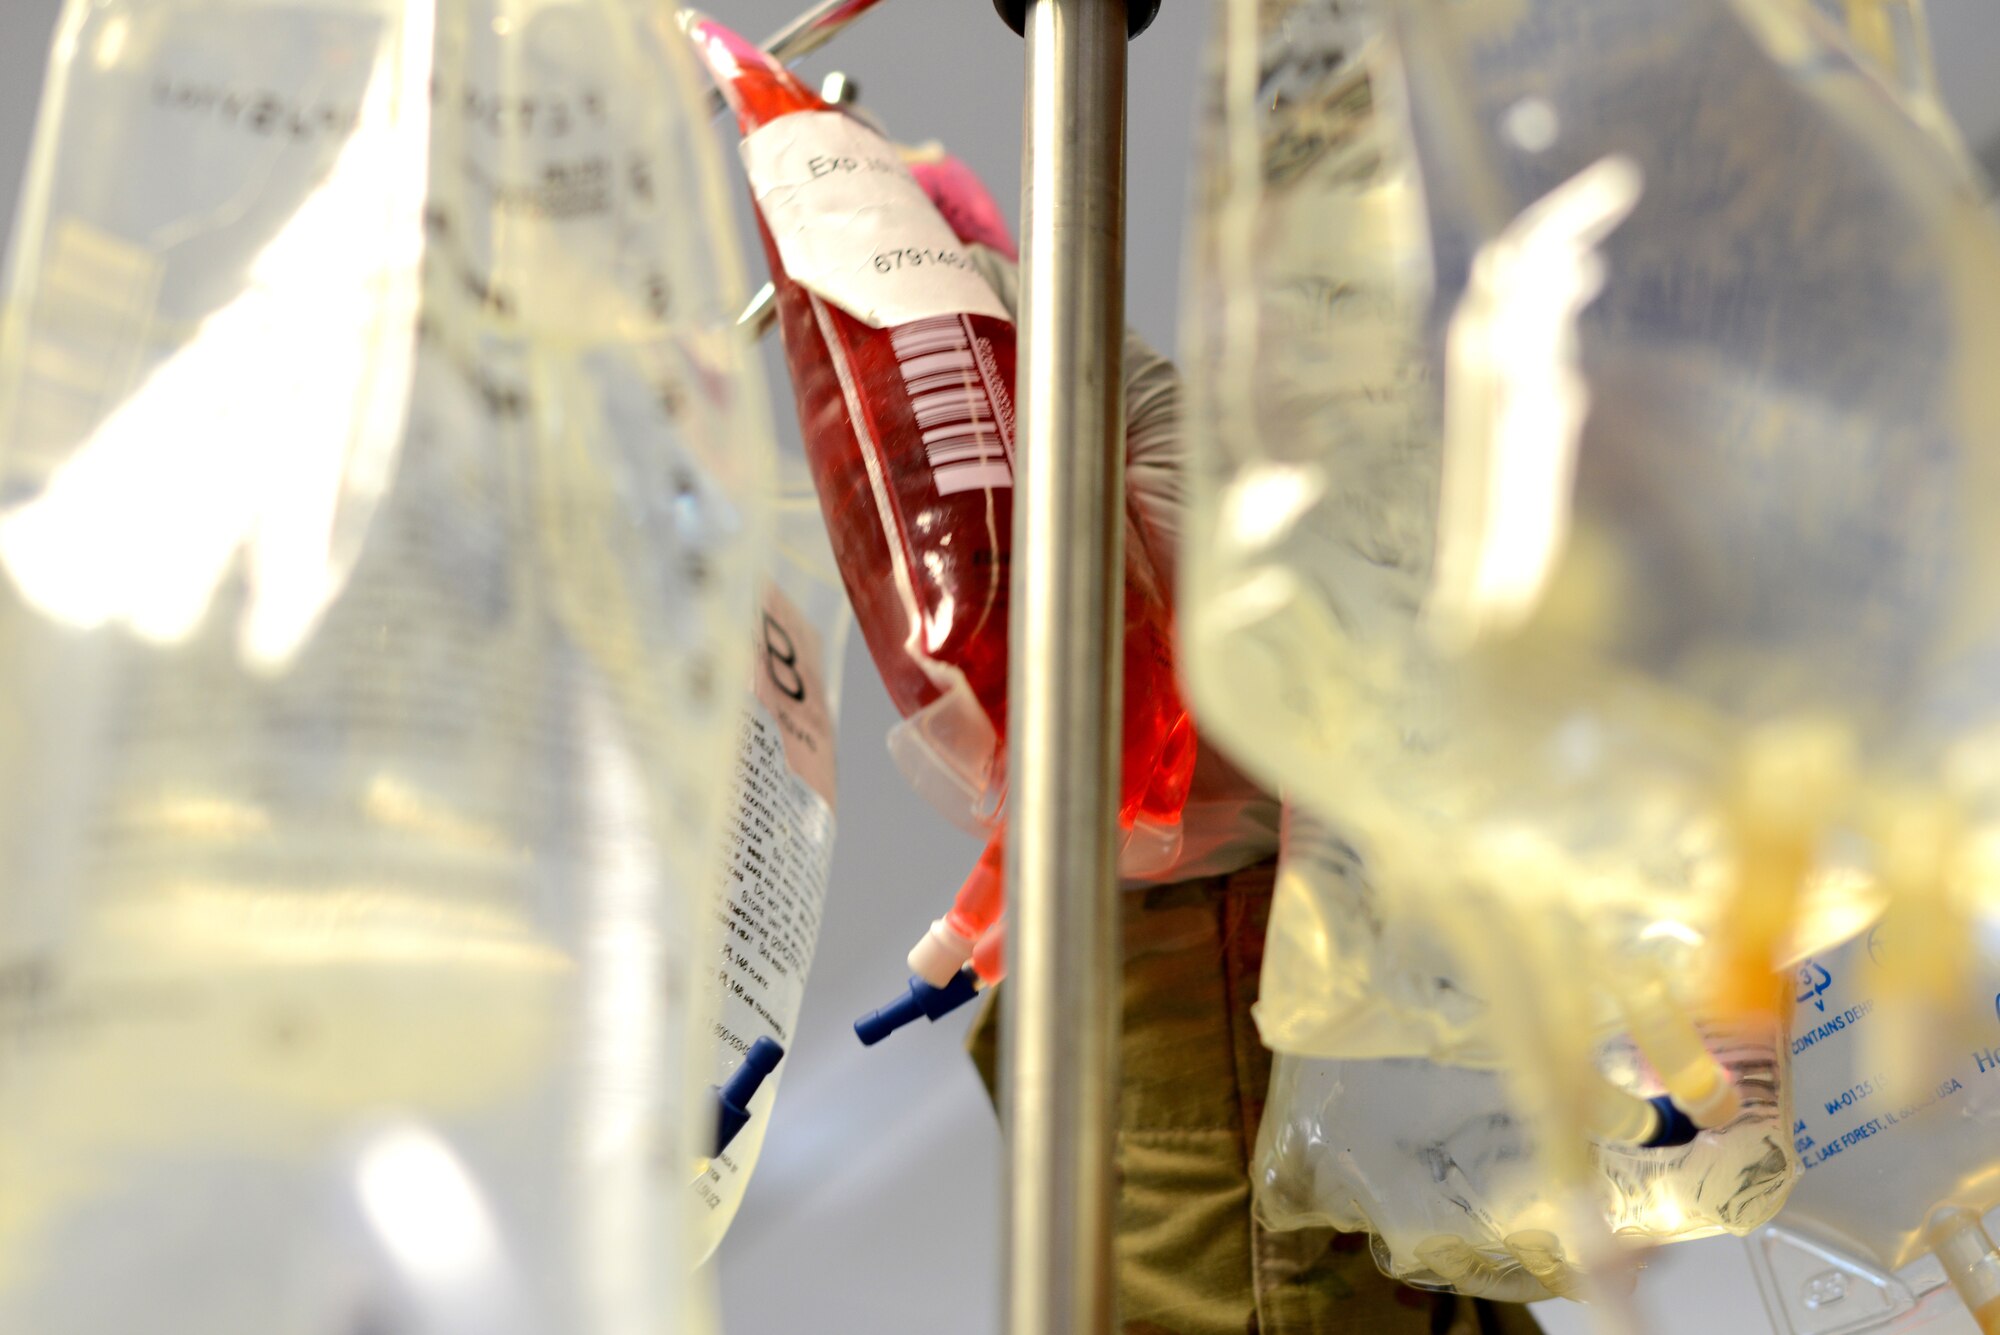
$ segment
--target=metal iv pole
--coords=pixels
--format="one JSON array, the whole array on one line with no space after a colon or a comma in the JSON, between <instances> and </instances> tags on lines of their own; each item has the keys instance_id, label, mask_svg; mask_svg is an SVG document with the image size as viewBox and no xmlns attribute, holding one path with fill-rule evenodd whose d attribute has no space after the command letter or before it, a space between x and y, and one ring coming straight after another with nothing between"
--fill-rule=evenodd
<instances>
[{"instance_id":1,"label":"metal iv pole","mask_svg":"<svg viewBox=\"0 0 2000 1335\"><path fill-rule=\"evenodd\" d=\"M1126 65L1128 40L1156 14L1160 0L995 0L1027 45L1017 403L1018 441L1009 680L1009 980L1003 992L1002 1109L1006 1140L1006 1335L1094 1335L1114 1329L1113 1236L1119 968L1116 866L1122 648L1124 467L1123 336Z\"/></svg>"}]
</instances>

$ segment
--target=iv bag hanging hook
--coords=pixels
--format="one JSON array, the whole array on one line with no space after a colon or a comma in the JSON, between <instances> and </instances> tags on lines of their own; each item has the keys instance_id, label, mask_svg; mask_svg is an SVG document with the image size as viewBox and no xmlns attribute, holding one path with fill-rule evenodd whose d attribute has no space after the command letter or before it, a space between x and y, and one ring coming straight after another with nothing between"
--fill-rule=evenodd
<instances>
[{"instance_id":1,"label":"iv bag hanging hook","mask_svg":"<svg viewBox=\"0 0 2000 1335\"><path fill-rule=\"evenodd\" d=\"M761 43L761 50L783 63L793 64L818 50L881 0L822 0ZM754 340L760 340L776 325L775 288L768 281L755 292L736 322ZM837 106L851 103L856 97L855 85L843 73L829 73L822 87L822 95ZM711 116L722 115L728 104L719 88L710 94Z\"/></svg>"},{"instance_id":2,"label":"iv bag hanging hook","mask_svg":"<svg viewBox=\"0 0 2000 1335\"><path fill-rule=\"evenodd\" d=\"M878 4L881 0L822 0L819 4L804 12L760 44L760 49L780 62L789 65L796 63L825 45L855 20ZM726 110L726 101L719 89L710 94L711 115L719 116Z\"/></svg>"},{"instance_id":3,"label":"iv bag hanging hook","mask_svg":"<svg viewBox=\"0 0 2000 1335\"><path fill-rule=\"evenodd\" d=\"M774 284L767 280L755 292L735 322L753 342L761 340L775 327L777 314ZM858 85L842 71L832 71L821 81L820 94L825 101L836 106L850 105L858 99Z\"/></svg>"}]
</instances>

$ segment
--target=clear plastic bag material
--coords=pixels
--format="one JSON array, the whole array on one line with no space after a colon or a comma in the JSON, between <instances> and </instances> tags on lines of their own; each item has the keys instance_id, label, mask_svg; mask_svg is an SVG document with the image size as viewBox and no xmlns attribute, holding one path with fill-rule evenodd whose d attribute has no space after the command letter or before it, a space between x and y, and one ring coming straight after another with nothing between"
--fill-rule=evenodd
<instances>
[{"instance_id":1,"label":"clear plastic bag material","mask_svg":"<svg viewBox=\"0 0 2000 1335\"><path fill-rule=\"evenodd\" d=\"M1759 1231L1747 1242L1751 1268L1771 1330L1779 1335L1964 1335L1969 1331L1991 1331L1992 1315L1971 1314L1936 1255L1928 1254L1894 1271L1828 1240L1822 1233L1794 1229L1781 1217L1779 1222ZM1984 1220L1983 1232L1988 1241L2000 1231L2000 1211Z\"/></svg>"},{"instance_id":2,"label":"clear plastic bag material","mask_svg":"<svg viewBox=\"0 0 2000 1335\"><path fill-rule=\"evenodd\" d=\"M1925 0L1812 0L1829 21L1843 30L1847 43L1899 94L1911 116L1935 135L1968 176L1977 179L1983 174L1968 150L1956 122L1951 117L1937 83Z\"/></svg>"},{"instance_id":3,"label":"clear plastic bag material","mask_svg":"<svg viewBox=\"0 0 2000 1335\"><path fill-rule=\"evenodd\" d=\"M1662 1020L1661 988L1628 979L1632 1010L1651 1052L1624 1033L1592 1049L1582 1118L1549 1117L1532 1082L1509 1081L1494 1026L1523 1022L1503 1001L1525 991L1536 968L1561 966L1561 959L1529 958L1512 972L1466 971L1458 964L1462 938L1414 934L1382 912L1360 854L1336 834L1295 810L1287 818L1273 914L1265 967L1295 990L1275 1015L1261 1000L1255 1012L1263 1037L1282 1054L1275 1069L1254 1171L1259 1212L1273 1228L1330 1225L1373 1233L1384 1271L1410 1282L1517 1302L1584 1293L1583 1266L1603 1239L1579 1235L1579 1209L1588 1210L1589 1232L1614 1234L1624 1246L1751 1231L1775 1216L1798 1169L1789 1149L1791 1116L1780 1033L1767 1022L1711 1023L1678 1033ZM1644 1147L1662 1132L1652 1100L1667 1096L1705 1127L1680 1143ZM1584 1178L1581 1204L1549 1170L1566 1159ZM1310 915L1315 933L1295 930Z\"/></svg>"},{"instance_id":4,"label":"clear plastic bag material","mask_svg":"<svg viewBox=\"0 0 2000 1335\"><path fill-rule=\"evenodd\" d=\"M1796 1096L1792 1134L1803 1173L1777 1223L1751 1239L1750 1259L1774 1328L1784 1335L1848 1335L1921 1329L1968 1309L1981 1330L2000 1328L2000 1258L1992 1243L2000 1228L2000 962L2000 920L1981 918L1973 935L1975 958L1954 1014L1929 1027L1895 1024L1894 1001L1881 996L1877 983L1898 952L1910 948L1893 919L1832 951L1807 957L1794 971L1790 1065Z\"/></svg>"},{"instance_id":5,"label":"clear plastic bag material","mask_svg":"<svg viewBox=\"0 0 2000 1335\"><path fill-rule=\"evenodd\" d=\"M889 739L897 763L939 810L969 828L991 831L1004 801L1006 637L1014 457L1014 327L962 241L913 179L895 147L861 122L830 107L791 75L719 25L701 18L689 27L744 129L743 156L770 262L799 413L832 541L863 637L904 722ZM1168 595L1136 534L1127 536L1121 818L1132 844L1173 848L1194 758L1193 735L1174 680Z\"/></svg>"},{"instance_id":6,"label":"clear plastic bag material","mask_svg":"<svg viewBox=\"0 0 2000 1335\"><path fill-rule=\"evenodd\" d=\"M1929 1224L1939 1207L1954 1207L1982 1215L2000 1206L2000 919L1987 918L1978 925L1979 964L1971 971L1952 1025L1927 1035L1902 1028L1885 1031L1896 1045L1886 1049L1881 1041L1890 1006L1875 989L1895 952L1911 948L1891 921L1832 952L1806 958L1795 972L1791 1065L1797 1097L1793 1135L1804 1173L1781 1222L1883 1272L1900 1270L1935 1247Z\"/></svg>"},{"instance_id":7,"label":"clear plastic bag material","mask_svg":"<svg viewBox=\"0 0 2000 1335\"><path fill-rule=\"evenodd\" d=\"M722 1087L761 1037L791 1049L819 933L833 857L837 802L836 758L842 662L851 618L804 460L787 456L775 514L776 552L753 645L748 692L725 820L725 865L714 905L718 938L710 981L713 1082ZM757 1163L785 1065L781 1062L763 1081L741 1132L710 1162L695 1184L700 1213L701 1254L712 1252L734 1219Z\"/></svg>"},{"instance_id":8,"label":"clear plastic bag material","mask_svg":"<svg viewBox=\"0 0 2000 1335\"><path fill-rule=\"evenodd\" d=\"M1205 729L1256 775L1334 826L1370 869L1374 937L1392 951L1444 952L1483 1008L1434 1007L1418 1054L1483 1050L1535 1083L1526 1114L1584 1124L1599 1043L1712 1013L1778 1012L1777 966L1855 933L1895 896L1948 923L1990 890L1982 839L1994 809L1995 479L2000 250L1993 222L1933 136L1802 7L1773 0L1540 0L1399 5L1301 0L1222 6L1218 109L1200 203L1188 328L1193 509L1184 573L1183 654ZM1260 1018L1279 1045L1320 1055L1366 1055L1295 1002L1327 994L1322 957L1361 964L1341 981L1353 999L1395 990L1408 962L1332 936L1338 913L1274 911L1272 932L1298 947L1266 967Z\"/></svg>"},{"instance_id":9,"label":"clear plastic bag material","mask_svg":"<svg viewBox=\"0 0 2000 1335\"><path fill-rule=\"evenodd\" d=\"M770 446L760 384L731 325L742 291L702 109L679 37L628 0L263 3L257 0L76 1L63 12L12 249L0 352L0 784L0 1330L274 1335L361 1326L429 1334L698 1330L686 1194L696 1134L712 1134L696 983L748 645L764 536Z\"/></svg>"},{"instance_id":10,"label":"clear plastic bag material","mask_svg":"<svg viewBox=\"0 0 2000 1335\"><path fill-rule=\"evenodd\" d=\"M1532 1124L1516 1114L1500 1073L1413 1059L1330 1061L1280 1055L1276 1062L1253 1174L1259 1218L1274 1229L1322 1225L1372 1235L1374 1254L1385 1273L1409 1283L1509 1301L1582 1296L1585 1288L1564 1202L1550 1187ZM1725 1233L1746 1234L1777 1214L1792 1176L1773 1034L1758 1031L1706 1035L1744 1094L1737 1118L1680 1146L1651 1149L1600 1144L1591 1148L1596 1207L1620 1242L1637 1246ZM1607 1080L1635 1094L1654 1095L1663 1087L1628 1044L1607 1049L1599 1059Z\"/></svg>"}]
</instances>

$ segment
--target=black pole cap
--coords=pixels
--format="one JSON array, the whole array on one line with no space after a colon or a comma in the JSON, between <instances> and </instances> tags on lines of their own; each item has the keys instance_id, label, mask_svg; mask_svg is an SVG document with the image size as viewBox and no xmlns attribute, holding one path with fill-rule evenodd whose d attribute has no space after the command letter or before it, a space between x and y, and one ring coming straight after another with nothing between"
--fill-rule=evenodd
<instances>
[{"instance_id":1,"label":"black pole cap","mask_svg":"<svg viewBox=\"0 0 2000 1335\"><path fill-rule=\"evenodd\" d=\"M1129 37L1137 37L1150 25L1160 10L1162 0L1127 0ZM1027 11L1032 0L993 0L995 10L1017 35L1024 34Z\"/></svg>"}]
</instances>

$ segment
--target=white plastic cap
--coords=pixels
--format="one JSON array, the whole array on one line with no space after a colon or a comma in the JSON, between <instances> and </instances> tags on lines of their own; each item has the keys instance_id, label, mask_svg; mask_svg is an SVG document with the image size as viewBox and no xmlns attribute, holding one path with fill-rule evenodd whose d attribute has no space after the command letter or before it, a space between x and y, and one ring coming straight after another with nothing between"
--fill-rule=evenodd
<instances>
[{"instance_id":1,"label":"white plastic cap","mask_svg":"<svg viewBox=\"0 0 2000 1335\"><path fill-rule=\"evenodd\" d=\"M942 919L937 919L908 954L907 962L910 972L933 987L945 987L970 960L976 943L954 930Z\"/></svg>"}]
</instances>

